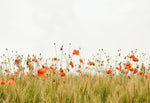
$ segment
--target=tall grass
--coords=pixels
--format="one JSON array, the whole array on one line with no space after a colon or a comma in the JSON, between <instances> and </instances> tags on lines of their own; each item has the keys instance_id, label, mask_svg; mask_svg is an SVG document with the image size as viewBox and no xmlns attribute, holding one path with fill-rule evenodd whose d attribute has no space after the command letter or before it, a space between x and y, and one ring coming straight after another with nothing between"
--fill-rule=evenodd
<instances>
[{"instance_id":1,"label":"tall grass","mask_svg":"<svg viewBox=\"0 0 150 103\"><path fill-rule=\"evenodd\" d=\"M0 76L1 80L0 89L0 103L150 103L150 73L149 75L150 66L146 67L146 60L147 59L137 58L136 53L132 51L131 54L127 55L122 61L118 60L113 61L108 55L104 61L101 56L103 51L102 49L95 58L95 56L91 59L86 60L82 58L79 51L74 49L72 54L67 54L63 52L63 47L61 47L61 60L57 57L44 61L41 54L39 58L33 55L32 57L28 56L26 59L19 55L15 55L15 58L9 57L8 49L6 49L8 56L4 55L0 57L2 61L0 68ZM116 57L116 59L120 57L120 50L118 50L118 54ZM73 59L74 56L79 57L74 60ZM63 68L63 61L66 64ZM90 73L94 71L95 74ZM77 60L79 63L75 63ZM138 61L142 60L142 62ZM148 60L147 64L149 64Z\"/></svg>"},{"instance_id":2,"label":"tall grass","mask_svg":"<svg viewBox=\"0 0 150 103\"><path fill-rule=\"evenodd\" d=\"M10 85L6 84L4 87L4 85L0 85L0 102L3 103L56 103L149 103L150 101L150 79L146 79L140 76L134 76L134 75L129 79L124 75L115 76L115 77L111 75L105 75L98 80L95 80L96 76L90 75L85 75L82 77L73 75L69 75L67 76L62 78L62 77L51 76L49 81L43 77L42 77L34 76L36 77L28 76L23 76L19 78L15 79L16 83L15 85ZM7 77L3 76L4 80L7 81Z\"/></svg>"}]
</instances>

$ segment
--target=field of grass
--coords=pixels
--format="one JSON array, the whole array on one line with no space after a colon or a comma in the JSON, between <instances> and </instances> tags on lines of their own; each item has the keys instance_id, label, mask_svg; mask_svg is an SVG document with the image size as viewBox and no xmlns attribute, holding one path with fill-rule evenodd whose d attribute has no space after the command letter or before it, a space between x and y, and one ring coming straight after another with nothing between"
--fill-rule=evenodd
<instances>
[{"instance_id":1,"label":"field of grass","mask_svg":"<svg viewBox=\"0 0 150 103\"><path fill-rule=\"evenodd\" d=\"M144 57L144 55L140 56L135 54L138 51L132 51L128 55L121 59L117 59L121 56L119 49L115 60L113 61L108 55L104 60L101 56L104 54L102 48L97 55L92 58L88 59L81 58L80 50L75 49L68 55L63 52L63 47L60 48L61 56L59 57L55 57L45 60L40 56L39 57L35 56L29 56L25 58L21 55L16 54L14 57L9 57L9 52L6 48L7 53L7 57L5 54L1 56L0 77L1 81L0 82L0 103L150 103L150 88L149 59Z\"/></svg>"}]
</instances>

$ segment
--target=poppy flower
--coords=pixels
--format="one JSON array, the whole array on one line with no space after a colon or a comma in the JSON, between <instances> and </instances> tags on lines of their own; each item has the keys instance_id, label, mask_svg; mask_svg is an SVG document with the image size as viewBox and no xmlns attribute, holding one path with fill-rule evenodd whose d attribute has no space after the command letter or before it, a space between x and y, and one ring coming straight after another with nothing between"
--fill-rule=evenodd
<instances>
[{"instance_id":1,"label":"poppy flower","mask_svg":"<svg viewBox=\"0 0 150 103\"><path fill-rule=\"evenodd\" d=\"M56 69L55 68L51 66L49 68L52 70Z\"/></svg>"},{"instance_id":2,"label":"poppy flower","mask_svg":"<svg viewBox=\"0 0 150 103\"><path fill-rule=\"evenodd\" d=\"M136 68L132 71L135 73L139 72L138 71Z\"/></svg>"},{"instance_id":3,"label":"poppy flower","mask_svg":"<svg viewBox=\"0 0 150 103\"><path fill-rule=\"evenodd\" d=\"M73 51L73 55L79 55L79 51L75 49Z\"/></svg>"},{"instance_id":4,"label":"poppy flower","mask_svg":"<svg viewBox=\"0 0 150 103\"><path fill-rule=\"evenodd\" d=\"M70 64L73 69L74 67L72 60L71 62L70 60Z\"/></svg>"},{"instance_id":5,"label":"poppy flower","mask_svg":"<svg viewBox=\"0 0 150 103\"><path fill-rule=\"evenodd\" d=\"M15 61L16 66L17 65L19 64L19 60L17 58Z\"/></svg>"},{"instance_id":6,"label":"poppy flower","mask_svg":"<svg viewBox=\"0 0 150 103\"><path fill-rule=\"evenodd\" d=\"M57 58L55 57L52 59L55 61L57 61Z\"/></svg>"},{"instance_id":7,"label":"poppy flower","mask_svg":"<svg viewBox=\"0 0 150 103\"><path fill-rule=\"evenodd\" d=\"M11 78L8 82L9 85L15 85L16 84L14 80L12 79Z\"/></svg>"},{"instance_id":8,"label":"poppy flower","mask_svg":"<svg viewBox=\"0 0 150 103\"><path fill-rule=\"evenodd\" d=\"M57 82L58 86L60 83L58 80Z\"/></svg>"},{"instance_id":9,"label":"poppy flower","mask_svg":"<svg viewBox=\"0 0 150 103\"><path fill-rule=\"evenodd\" d=\"M138 62L140 60L138 58L134 57L133 60L134 62Z\"/></svg>"},{"instance_id":10,"label":"poppy flower","mask_svg":"<svg viewBox=\"0 0 150 103\"><path fill-rule=\"evenodd\" d=\"M139 71L138 74L142 76L143 76L143 72L141 71Z\"/></svg>"},{"instance_id":11,"label":"poppy flower","mask_svg":"<svg viewBox=\"0 0 150 103\"><path fill-rule=\"evenodd\" d=\"M7 62L5 61L2 63L7 64Z\"/></svg>"},{"instance_id":12,"label":"poppy flower","mask_svg":"<svg viewBox=\"0 0 150 103\"><path fill-rule=\"evenodd\" d=\"M127 61L126 66L130 68L132 65L129 61L128 63Z\"/></svg>"},{"instance_id":13,"label":"poppy flower","mask_svg":"<svg viewBox=\"0 0 150 103\"><path fill-rule=\"evenodd\" d=\"M110 69L108 70L106 70L107 75L108 74L112 73L112 70Z\"/></svg>"},{"instance_id":14,"label":"poppy flower","mask_svg":"<svg viewBox=\"0 0 150 103\"><path fill-rule=\"evenodd\" d=\"M80 59L80 63L83 63L83 59Z\"/></svg>"},{"instance_id":15,"label":"poppy flower","mask_svg":"<svg viewBox=\"0 0 150 103\"><path fill-rule=\"evenodd\" d=\"M63 69L61 68L60 67L59 72L63 72Z\"/></svg>"},{"instance_id":16,"label":"poppy flower","mask_svg":"<svg viewBox=\"0 0 150 103\"><path fill-rule=\"evenodd\" d=\"M129 58L134 58L134 55L130 55Z\"/></svg>"},{"instance_id":17,"label":"poppy flower","mask_svg":"<svg viewBox=\"0 0 150 103\"><path fill-rule=\"evenodd\" d=\"M89 63L90 66L93 65L95 64L91 61L89 61Z\"/></svg>"},{"instance_id":18,"label":"poppy flower","mask_svg":"<svg viewBox=\"0 0 150 103\"><path fill-rule=\"evenodd\" d=\"M14 74L18 74L18 71L14 71Z\"/></svg>"},{"instance_id":19,"label":"poppy flower","mask_svg":"<svg viewBox=\"0 0 150 103\"><path fill-rule=\"evenodd\" d=\"M42 77L46 74L45 73L44 69L38 69L38 76Z\"/></svg>"},{"instance_id":20,"label":"poppy flower","mask_svg":"<svg viewBox=\"0 0 150 103\"><path fill-rule=\"evenodd\" d=\"M81 70L76 70L76 72L81 73Z\"/></svg>"},{"instance_id":21,"label":"poppy flower","mask_svg":"<svg viewBox=\"0 0 150 103\"><path fill-rule=\"evenodd\" d=\"M121 70L121 68L120 67L116 67L117 70Z\"/></svg>"},{"instance_id":22,"label":"poppy flower","mask_svg":"<svg viewBox=\"0 0 150 103\"><path fill-rule=\"evenodd\" d=\"M129 85L131 84L126 82L126 83L124 84Z\"/></svg>"},{"instance_id":23,"label":"poppy flower","mask_svg":"<svg viewBox=\"0 0 150 103\"><path fill-rule=\"evenodd\" d=\"M142 69L146 69L146 67L144 66L142 66Z\"/></svg>"},{"instance_id":24,"label":"poppy flower","mask_svg":"<svg viewBox=\"0 0 150 103\"><path fill-rule=\"evenodd\" d=\"M5 69L5 72L8 72L8 69Z\"/></svg>"},{"instance_id":25,"label":"poppy flower","mask_svg":"<svg viewBox=\"0 0 150 103\"><path fill-rule=\"evenodd\" d=\"M2 80L1 79L1 84L4 85L6 84L6 82Z\"/></svg>"},{"instance_id":26,"label":"poppy flower","mask_svg":"<svg viewBox=\"0 0 150 103\"><path fill-rule=\"evenodd\" d=\"M61 74L61 77L65 77L65 73L63 71Z\"/></svg>"},{"instance_id":27,"label":"poppy flower","mask_svg":"<svg viewBox=\"0 0 150 103\"><path fill-rule=\"evenodd\" d=\"M145 72L145 77L146 79L150 77L150 74L146 73Z\"/></svg>"}]
</instances>

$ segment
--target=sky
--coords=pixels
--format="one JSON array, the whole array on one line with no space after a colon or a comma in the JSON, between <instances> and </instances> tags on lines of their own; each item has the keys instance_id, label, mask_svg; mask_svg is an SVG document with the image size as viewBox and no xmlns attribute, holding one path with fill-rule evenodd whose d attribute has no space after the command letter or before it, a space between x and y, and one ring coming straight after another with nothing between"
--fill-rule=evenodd
<instances>
[{"instance_id":1,"label":"sky","mask_svg":"<svg viewBox=\"0 0 150 103\"><path fill-rule=\"evenodd\" d=\"M1 0L0 3L0 50L1 54L7 47L10 50L15 50L19 51L24 54L29 53L37 53L41 52L46 55L44 56L54 54L54 48L53 44L55 41L58 45L58 49L63 44L67 49L70 42L72 44L72 48L82 48L86 52L95 52L97 49L102 48L114 50L119 48L126 49L130 49L137 48L149 51L150 49L150 39L149 41L150 35L150 4L150 0L106 0Z\"/></svg>"}]
</instances>

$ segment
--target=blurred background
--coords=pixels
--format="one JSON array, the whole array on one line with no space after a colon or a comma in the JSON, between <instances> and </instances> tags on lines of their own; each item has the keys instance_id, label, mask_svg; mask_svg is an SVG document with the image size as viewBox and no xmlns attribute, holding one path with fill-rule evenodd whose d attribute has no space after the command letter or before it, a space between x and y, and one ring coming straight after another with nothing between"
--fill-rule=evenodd
<instances>
[{"instance_id":1,"label":"blurred background","mask_svg":"<svg viewBox=\"0 0 150 103\"><path fill-rule=\"evenodd\" d=\"M6 47L10 50L18 51L22 54L26 54L28 53L33 54L38 54L41 52L45 57L55 55L54 45L52 44L56 43L58 48L60 48L62 44L67 50L70 42L73 48L82 48L83 52L88 56L98 51L99 48L109 49L110 54L113 54L115 49L116 50L120 48L125 52L127 50L131 50L137 48L145 52L149 53L150 49L150 39L149 41L150 35L150 1L148 0L113 0L1 0L0 3L0 56L4 52Z\"/></svg>"}]
</instances>

